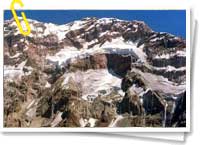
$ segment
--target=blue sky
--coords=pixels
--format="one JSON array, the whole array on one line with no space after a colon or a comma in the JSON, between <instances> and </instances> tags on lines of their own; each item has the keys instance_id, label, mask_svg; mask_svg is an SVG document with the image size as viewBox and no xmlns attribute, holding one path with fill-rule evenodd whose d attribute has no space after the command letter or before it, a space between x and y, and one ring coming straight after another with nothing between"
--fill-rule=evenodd
<instances>
[{"instance_id":1,"label":"blue sky","mask_svg":"<svg viewBox=\"0 0 200 145\"><path fill-rule=\"evenodd\" d=\"M49 22L57 24L64 24L72 21L81 19L87 17L95 17L99 18L106 17L111 17L120 19L125 20L138 20L143 21L151 27L154 31L161 32L167 32L181 37L186 38L186 11L184 10L24 10L25 14L26 14L27 18L33 19L44 22ZM5 12L4 10L4 20L10 19L13 17L10 11L6 10ZM18 11L18 16L20 16L20 11Z\"/></svg>"}]
</instances>

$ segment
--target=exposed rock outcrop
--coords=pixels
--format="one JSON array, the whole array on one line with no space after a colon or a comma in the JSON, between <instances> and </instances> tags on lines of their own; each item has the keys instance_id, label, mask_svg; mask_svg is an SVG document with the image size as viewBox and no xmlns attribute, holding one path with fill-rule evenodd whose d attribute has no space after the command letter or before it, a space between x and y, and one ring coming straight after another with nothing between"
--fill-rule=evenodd
<instances>
[{"instance_id":1,"label":"exposed rock outcrop","mask_svg":"<svg viewBox=\"0 0 200 145\"><path fill-rule=\"evenodd\" d=\"M7 127L131 127L186 127L186 44L185 40L170 34L155 32L143 22L139 21L125 21L112 18L86 18L81 20L62 25L49 24L40 22L33 20L28 20L32 28L31 34L25 37L20 34L14 20L5 21L4 26L4 126Z\"/></svg>"}]
</instances>

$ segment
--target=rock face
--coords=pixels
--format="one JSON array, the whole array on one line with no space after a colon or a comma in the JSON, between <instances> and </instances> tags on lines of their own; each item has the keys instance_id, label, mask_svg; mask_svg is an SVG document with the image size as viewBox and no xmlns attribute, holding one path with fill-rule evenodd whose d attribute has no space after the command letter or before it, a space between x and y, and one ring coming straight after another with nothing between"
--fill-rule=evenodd
<instances>
[{"instance_id":1,"label":"rock face","mask_svg":"<svg viewBox=\"0 0 200 145\"><path fill-rule=\"evenodd\" d=\"M81 20L62 25L57 25L44 23L33 20L29 20L32 30L31 34L27 37L23 37L18 30L14 20L5 21L4 26L4 126L7 127L131 127L186 127L186 44L185 40L167 33L163 33L155 32L143 22L139 21L125 21L112 18L86 18Z\"/></svg>"},{"instance_id":2,"label":"rock face","mask_svg":"<svg viewBox=\"0 0 200 145\"><path fill-rule=\"evenodd\" d=\"M171 123L174 124L175 122L175 126L178 127L182 127L186 126L186 92L183 93L179 95L182 96L177 100L176 104L177 104L175 108L174 113L173 112Z\"/></svg>"},{"instance_id":3,"label":"rock face","mask_svg":"<svg viewBox=\"0 0 200 145\"><path fill-rule=\"evenodd\" d=\"M143 112L144 114L143 110L144 110L142 105L140 101L140 99L137 95L133 90L131 90L127 91L127 92L123 99L120 103L118 111L121 114L128 113L134 115L142 115Z\"/></svg>"}]
</instances>

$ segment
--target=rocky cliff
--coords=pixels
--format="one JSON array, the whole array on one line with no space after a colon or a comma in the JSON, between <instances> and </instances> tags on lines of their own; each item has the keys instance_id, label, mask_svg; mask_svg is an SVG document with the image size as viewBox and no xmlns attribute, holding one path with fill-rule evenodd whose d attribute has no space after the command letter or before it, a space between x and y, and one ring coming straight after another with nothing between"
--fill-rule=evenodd
<instances>
[{"instance_id":1,"label":"rocky cliff","mask_svg":"<svg viewBox=\"0 0 200 145\"><path fill-rule=\"evenodd\" d=\"M126 21L113 18L87 18L62 25L52 24L29 20L32 30L31 34L25 37L20 34L13 19L4 22L4 126L7 127L131 127L184 127L186 123L186 43L184 39L167 33L159 32L154 31L143 22L139 21Z\"/></svg>"}]
</instances>

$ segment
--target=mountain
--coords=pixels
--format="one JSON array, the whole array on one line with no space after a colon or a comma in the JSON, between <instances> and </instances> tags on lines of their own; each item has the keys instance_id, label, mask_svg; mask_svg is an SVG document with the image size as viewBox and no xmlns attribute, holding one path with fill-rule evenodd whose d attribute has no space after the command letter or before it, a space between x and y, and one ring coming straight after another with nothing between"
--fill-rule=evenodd
<instances>
[{"instance_id":1,"label":"mountain","mask_svg":"<svg viewBox=\"0 0 200 145\"><path fill-rule=\"evenodd\" d=\"M186 40L164 32L156 32L143 22L139 21L126 21L113 18L99 18L92 17L62 25L39 22L35 20L29 20L30 25L32 30L30 35L26 37L21 35L13 19L4 22L4 126L7 127L186 127L186 104L185 100L186 96Z\"/></svg>"}]
</instances>

